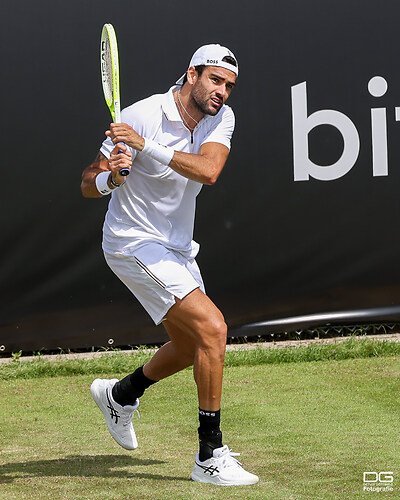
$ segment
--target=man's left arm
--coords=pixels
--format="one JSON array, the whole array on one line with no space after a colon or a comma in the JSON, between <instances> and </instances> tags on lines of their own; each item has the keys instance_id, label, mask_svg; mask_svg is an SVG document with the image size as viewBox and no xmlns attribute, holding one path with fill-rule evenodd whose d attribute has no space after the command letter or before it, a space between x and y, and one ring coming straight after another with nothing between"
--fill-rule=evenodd
<instances>
[{"instance_id":1,"label":"man's left arm","mask_svg":"<svg viewBox=\"0 0 400 500\"><path fill-rule=\"evenodd\" d=\"M149 141L138 134L133 128L126 124L121 123L117 124L111 123L110 130L105 133L110 137L114 143L123 142L127 145L138 151L142 151L163 163L169 166L178 173L185 177L203 184L213 185L218 178L225 164L229 154L229 148L221 143L215 142L208 142L203 144L200 148L198 154L186 153L173 150L157 144L153 141ZM151 152L146 150L151 142L156 151Z\"/></svg>"},{"instance_id":2,"label":"man's left arm","mask_svg":"<svg viewBox=\"0 0 400 500\"><path fill-rule=\"evenodd\" d=\"M201 146L198 154L193 154L175 151L169 166L178 173L185 177L203 184L212 185L216 182L225 164L229 154L229 149L223 144L212 142L208 142Z\"/></svg>"}]
</instances>

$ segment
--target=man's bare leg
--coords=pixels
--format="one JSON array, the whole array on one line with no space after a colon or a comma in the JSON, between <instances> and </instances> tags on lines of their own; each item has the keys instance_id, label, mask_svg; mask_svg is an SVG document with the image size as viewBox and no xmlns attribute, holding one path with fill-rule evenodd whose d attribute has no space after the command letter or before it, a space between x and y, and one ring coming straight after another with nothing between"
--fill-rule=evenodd
<instances>
[{"instance_id":1,"label":"man's bare leg","mask_svg":"<svg viewBox=\"0 0 400 500\"><path fill-rule=\"evenodd\" d=\"M167 376L190 364L194 364L194 377L197 385L199 405L199 435L200 445L199 460L203 462L211 458L215 449L222 449L222 434L220 428L220 409L224 358L225 354L227 328L222 314L205 294L197 289L178 302L168 312L164 324L171 338L171 342L163 346L156 354L143 368L144 375L150 379L158 380Z\"/></svg>"},{"instance_id":2,"label":"man's bare leg","mask_svg":"<svg viewBox=\"0 0 400 500\"><path fill-rule=\"evenodd\" d=\"M162 346L155 354L150 361L117 384L113 391L113 395L116 401L125 405L133 405L136 399L140 397L148 386L189 366L194 365L194 375L198 390L199 407L208 410L219 410L222 388L222 377L226 343L226 336L227 328L221 313L209 298L199 289L195 289L182 300L176 299L176 304L169 310L163 323L171 340Z\"/></svg>"},{"instance_id":3,"label":"man's bare leg","mask_svg":"<svg viewBox=\"0 0 400 500\"><path fill-rule=\"evenodd\" d=\"M145 376L152 380L160 380L168 377L188 367L193 365L194 360L195 348L194 342L189 338L185 338L180 330L165 319L162 324L165 328L171 340L159 348L150 361L144 365L143 370Z\"/></svg>"},{"instance_id":4,"label":"man's bare leg","mask_svg":"<svg viewBox=\"0 0 400 500\"><path fill-rule=\"evenodd\" d=\"M166 316L165 326L171 338L171 342L164 345L144 367L143 372L145 376L152 380L159 380L173 374L187 366L194 365L194 376L198 390L199 408L212 411L220 409L222 386L223 368L226 344L227 328L222 314L209 298L197 288L189 294L182 300L177 300L176 304L169 310Z\"/></svg>"}]
</instances>

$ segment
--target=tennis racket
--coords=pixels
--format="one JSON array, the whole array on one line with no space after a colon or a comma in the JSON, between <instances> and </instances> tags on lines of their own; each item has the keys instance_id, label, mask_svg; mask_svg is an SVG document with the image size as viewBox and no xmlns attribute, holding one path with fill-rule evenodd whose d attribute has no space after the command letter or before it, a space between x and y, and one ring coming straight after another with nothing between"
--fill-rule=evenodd
<instances>
[{"instance_id":1,"label":"tennis racket","mask_svg":"<svg viewBox=\"0 0 400 500\"><path fill-rule=\"evenodd\" d=\"M120 108L119 72L119 62L117 40L114 28L110 23L104 24L101 35L100 55L101 73L102 83L105 100L110 111L114 123L121 123ZM124 168L119 171L120 175L125 176L129 175L130 171L128 168Z\"/></svg>"}]
</instances>

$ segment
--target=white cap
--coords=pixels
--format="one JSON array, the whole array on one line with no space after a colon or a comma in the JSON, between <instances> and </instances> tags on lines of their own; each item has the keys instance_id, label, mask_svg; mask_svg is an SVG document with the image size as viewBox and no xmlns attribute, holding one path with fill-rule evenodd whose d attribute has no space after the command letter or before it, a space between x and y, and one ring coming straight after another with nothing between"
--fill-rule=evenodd
<instances>
[{"instance_id":1,"label":"white cap","mask_svg":"<svg viewBox=\"0 0 400 500\"><path fill-rule=\"evenodd\" d=\"M196 50L191 59L188 68L195 66L201 65L222 67L231 71L238 75L238 65L229 64L231 63L222 60L227 56L232 57L237 62L237 60L233 53L229 49L218 44L208 44L210 45L205 45ZM186 72L175 82L179 85L182 85Z\"/></svg>"}]
</instances>

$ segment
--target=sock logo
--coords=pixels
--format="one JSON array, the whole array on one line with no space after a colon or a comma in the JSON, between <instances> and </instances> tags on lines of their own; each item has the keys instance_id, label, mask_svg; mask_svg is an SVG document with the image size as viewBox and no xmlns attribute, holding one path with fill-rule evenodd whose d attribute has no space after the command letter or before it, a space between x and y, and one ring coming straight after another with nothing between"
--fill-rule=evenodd
<instances>
[{"instance_id":1,"label":"sock logo","mask_svg":"<svg viewBox=\"0 0 400 500\"><path fill-rule=\"evenodd\" d=\"M216 416L215 412L209 412L201 410L199 410L199 414L203 416L211 417L215 417Z\"/></svg>"}]
</instances>

